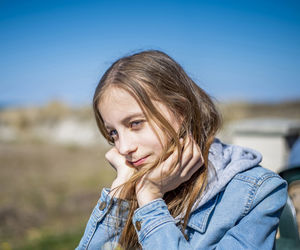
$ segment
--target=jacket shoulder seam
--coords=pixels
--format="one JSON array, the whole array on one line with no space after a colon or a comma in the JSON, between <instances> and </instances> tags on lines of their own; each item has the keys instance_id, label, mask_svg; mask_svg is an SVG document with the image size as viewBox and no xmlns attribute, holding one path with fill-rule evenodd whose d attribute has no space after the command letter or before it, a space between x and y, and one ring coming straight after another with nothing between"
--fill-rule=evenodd
<instances>
[{"instance_id":1,"label":"jacket shoulder seam","mask_svg":"<svg viewBox=\"0 0 300 250\"><path fill-rule=\"evenodd\" d=\"M246 216L251 210L251 209L253 206L254 201L257 193L259 189L264 183L272 178L276 178L280 179L281 177L274 173L269 173L264 175L260 178L257 178L257 182L253 185L249 191L249 194L247 202L245 208L244 212L242 215L242 217Z\"/></svg>"},{"instance_id":2,"label":"jacket shoulder seam","mask_svg":"<svg viewBox=\"0 0 300 250\"><path fill-rule=\"evenodd\" d=\"M277 174L272 172L268 172L261 175L256 176L252 176L247 173L238 173L238 174L234 176L233 180L239 180L245 182L247 182L256 186L261 186L264 182L266 180L273 177L278 178L280 179L281 177Z\"/></svg>"}]
</instances>

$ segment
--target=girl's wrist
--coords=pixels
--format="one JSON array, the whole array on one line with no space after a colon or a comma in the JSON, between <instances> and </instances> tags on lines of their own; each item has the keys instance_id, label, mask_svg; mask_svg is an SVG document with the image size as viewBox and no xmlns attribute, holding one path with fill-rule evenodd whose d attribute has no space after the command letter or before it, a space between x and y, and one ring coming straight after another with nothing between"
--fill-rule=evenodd
<instances>
[{"instance_id":1,"label":"girl's wrist","mask_svg":"<svg viewBox=\"0 0 300 250\"><path fill-rule=\"evenodd\" d=\"M137 192L136 197L137 195L137 201L139 205L139 207L141 207L151 202L156 199L162 198L163 196L163 194L159 193L154 193L146 191L148 190L145 190Z\"/></svg>"},{"instance_id":2,"label":"girl's wrist","mask_svg":"<svg viewBox=\"0 0 300 250\"><path fill-rule=\"evenodd\" d=\"M115 198L126 199L125 195L122 192L122 185L127 181L116 179L112 182L112 183L110 191L110 196L114 196Z\"/></svg>"}]
</instances>

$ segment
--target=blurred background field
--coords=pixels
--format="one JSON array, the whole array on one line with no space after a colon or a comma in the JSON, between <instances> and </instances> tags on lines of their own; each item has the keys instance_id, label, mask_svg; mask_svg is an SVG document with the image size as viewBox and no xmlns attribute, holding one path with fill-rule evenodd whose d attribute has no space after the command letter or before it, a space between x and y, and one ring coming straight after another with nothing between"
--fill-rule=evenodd
<instances>
[{"instance_id":1,"label":"blurred background field","mask_svg":"<svg viewBox=\"0 0 300 250\"><path fill-rule=\"evenodd\" d=\"M75 247L81 236L91 210L96 203L102 187L109 186L114 174L104 161L102 156L108 147L102 143L100 138L98 143L89 145L68 141L58 142L48 137L43 137L33 129L37 126L46 126L48 132L60 122L64 121L68 117L74 119L75 117L82 121L91 119L89 111L83 118L81 109L73 110L66 114L63 106L51 104L51 107L55 106L55 110L48 107L37 109L32 108L22 109L5 109L0 111L0 129L2 137L0 141L0 159L1 163L0 186L0 226L1 248L9 250L11 246L16 249L71 249ZM4 136L10 133L10 138ZM77 134L82 133L79 128ZM8 130L14 131L7 134ZM65 116L60 116L62 112ZM45 119L44 115L49 118Z\"/></svg>"},{"instance_id":2,"label":"blurred background field","mask_svg":"<svg viewBox=\"0 0 300 250\"><path fill-rule=\"evenodd\" d=\"M0 186L0 225L1 249L72 249L78 244L89 216L99 197L100 192L103 187L109 187L115 175L114 170L104 161L104 154L109 147L97 130L90 107L71 108L60 102L54 101L42 107L4 108L0 110L0 159L1 163ZM300 100L291 102L267 104L227 103L218 105L223 114L224 126L219 135L230 142L230 138L226 133L226 128L233 122L241 119L257 117L275 117L300 119ZM66 136L71 131L73 136Z\"/></svg>"}]
</instances>

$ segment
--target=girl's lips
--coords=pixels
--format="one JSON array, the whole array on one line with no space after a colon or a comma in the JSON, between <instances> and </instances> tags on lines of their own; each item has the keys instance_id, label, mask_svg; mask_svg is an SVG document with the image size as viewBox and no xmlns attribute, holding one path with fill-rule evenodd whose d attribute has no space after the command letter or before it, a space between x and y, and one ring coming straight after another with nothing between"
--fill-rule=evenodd
<instances>
[{"instance_id":1,"label":"girl's lips","mask_svg":"<svg viewBox=\"0 0 300 250\"><path fill-rule=\"evenodd\" d=\"M147 155L146 157L145 157L133 162L129 162L135 167L137 167L143 164L148 157Z\"/></svg>"}]
</instances>

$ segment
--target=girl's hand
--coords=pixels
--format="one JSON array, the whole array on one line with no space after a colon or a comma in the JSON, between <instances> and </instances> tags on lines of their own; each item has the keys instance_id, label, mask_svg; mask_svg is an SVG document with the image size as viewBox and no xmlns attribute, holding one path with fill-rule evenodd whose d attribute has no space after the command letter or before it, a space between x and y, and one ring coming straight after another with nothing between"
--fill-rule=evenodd
<instances>
[{"instance_id":1,"label":"girl's hand","mask_svg":"<svg viewBox=\"0 0 300 250\"><path fill-rule=\"evenodd\" d=\"M136 189L136 193L138 202L140 207L150 202L155 199L163 197L166 192L173 190L183 183L190 179L193 174L202 166L204 162L202 154L199 147L195 142L192 137L188 137L183 148L181 160L181 165L177 163L178 155L178 150L176 150L159 166L147 175L143 177L141 181L137 184ZM176 164L175 168L169 173L170 169ZM180 139L181 144L182 143L183 139Z\"/></svg>"},{"instance_id":2,"label":"girl's hand","mask_svg":"<svg viewBox=\"0 0 300 250\"><path fill-rule=\"evenodd\" d=\"M113 195L118 198L126 198L124 197L120 197L120 190L116 188L128 181L133 174L135 170L133 167L128 165L124 156L121 155L115 147L112 147L105 155L105 157L112 167L116 170L117 174L116 178L113 182L111 188L111 193L109 194Z\"/></svg>"}]
</instances>

